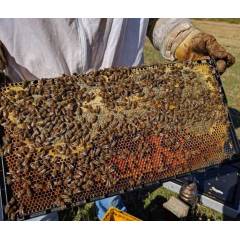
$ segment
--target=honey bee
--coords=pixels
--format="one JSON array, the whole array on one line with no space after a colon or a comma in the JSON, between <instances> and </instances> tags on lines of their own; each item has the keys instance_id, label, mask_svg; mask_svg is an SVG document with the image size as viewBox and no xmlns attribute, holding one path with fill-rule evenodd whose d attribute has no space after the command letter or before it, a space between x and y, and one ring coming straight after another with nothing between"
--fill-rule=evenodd
<instances>
[{"instance_id":1,"label":"honey bee","mask_svg":"<svg viewBox=\"0 0 240 240\"><path fill-rule=\"evenodd\" d=\"M6 211L4 212L8 215L10 211L11 206L9 205L11 204L7 203L4 210Z\"/></svg>"},{"instance_id":2,"label":"honey bee","mask_svg":"<svg viewBox=\"0 0 240 240\"><path fill-rule=\"evenodd\" d=\"M16 213L15 212L11 212L9 215L9 219L12 221L16 220Z\"/></svg>"},{"instance_id":3,"label":"honey bee","mask_svg":"<svg viewBox=\"0 0 240 240\"><path fill-rule=\"evenodd\" d=\"M34 189L39 190L43 189L43 184L39 183L35 183L34 185Z\"/></svg>"},{"instance_id":4,"label":"honey bee","mask_svg":"<svg viewBox=\"0 0 240 240\"><path fill-rule=\"evenodd\" d=\"M98 119L97 115L94 115L92 119L92 123L96 123Z\"/></svg>"},{"instance_id":5,"label":"honey bee","mask_svg":"<svg viewBox=\"0 0 240 240\"><path fill-rule=\"evenodd\" d=\"M111 182L108 178L106 181L106 187L109 188L112 186Z\"/></svg>"},{"instance_id":6,"label":"honey bee","mask_svg":"<svg viewBox=\"0 0 240 240\"><path fill-rule=\"evenodd\" d=\"M10 176L6 176L6 181L9 186L12 182L12 180Z\"/></svg>"},{"instance_id":7,"label":"honey bee","mask_svg":"<svg viewBox=\"0 0 240 240\"><path fill-rule=\"evenodd\" d=\"M65 168L64 163L62 163L60 168L60 172L63 174L65 170Z\"/></svg>"},{"instance_id":8,"label":"honey bee","mask_svg":"<svg viewBox=\"0 0 240 240\"><path fill-rule=\"evenodd\" d=\"M59 197L55 200L55 204L62 209L66 208L66 206L64 200L63 200Z\"/></svg>"},{"instance_id":9,"label":"honey bee","mask_svg":"<svg viewBox=\"0 0 240 240\"><path fill-rule=\"evenodd\" d=\"M32 192L29 186L26 190L26 193L29 198L33 197L32 196Z\"/></svg>"}]
</instances>

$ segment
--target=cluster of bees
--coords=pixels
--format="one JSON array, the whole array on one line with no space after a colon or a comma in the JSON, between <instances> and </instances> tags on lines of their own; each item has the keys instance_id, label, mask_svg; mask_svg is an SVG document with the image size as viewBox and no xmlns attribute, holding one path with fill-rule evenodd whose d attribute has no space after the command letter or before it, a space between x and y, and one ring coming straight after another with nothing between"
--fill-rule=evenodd
<instances>
[{"instance_id":1,"label":"cluster of bees","mask_svg":"<svg viewBox=\"0 0 240 240\"><path fill-rule=\"evenodd\" d=\"M82 75L75 74L71 76L64 75L58 78L23 82L19 84L11 85L1 90L0 97L0 123L4 128L2 153L7 161L7 183L12 190L13 197L6 208L6 212L11 219L31 213L26 210L34 196L53 191L59 191L58 195L53 201L51 206L63 208L77 200L78 196L103 190L107 193L113 191L121 177L117 168L112 161L115 155L125 160L129 155L144 158L150 157L153 147L147 143L146 138L150 136L165 136L160 143L166 148L178 146L174 138L167 138L168 134L186 130L191 131L203 124L205 128L217 122L227 122L226 111L219 94L217 83L211 78L203 80L203 75L182 64L175 65L159 65L151 67L135 68L119 68L94 71L88 74ZM208 82L212 84L213 90L209 89ZM129 148L129 144L136 145L140 146ZM130 181L132 185L137 183Z\"/></svg>"}]
</instances>

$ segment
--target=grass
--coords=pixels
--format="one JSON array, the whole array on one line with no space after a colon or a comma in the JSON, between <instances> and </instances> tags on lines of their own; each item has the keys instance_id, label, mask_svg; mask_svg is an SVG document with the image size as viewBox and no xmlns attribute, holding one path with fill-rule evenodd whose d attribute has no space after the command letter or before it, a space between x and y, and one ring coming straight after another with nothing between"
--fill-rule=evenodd
<instances>
[{"instance_id":1,"label":"grass","mask_svg":"<svg viewBox=\"0 0 240 240\"><path fill-rule=\"evenodd\" d=\"M168 200L172 196L177 196L177 194L163 187L155 187L155 188L143 190L136 193L128 193L124 199L128 198L127 199L126 203L128 207L128 212L134 215L143 220L165 221L167 220L174 221L179 220L178 218L162 207L162 204ZM195 210L189 214L185 220L223 220L223 215L217 212L202 205L198 204Z\"/></svg>"},{"instance_id":2,"label":"grass","mask_svg":"<svg viewBox=\"0 0 240 240\"><path fill-rule=\"evenodd\" d=\"M239 24L240 22L240 18L198 18L198 19L196 18L195 20L203 20L219 22L223 22L235 24Z\"/></svg>"},{"instance_id":3,"label":"grass","mask_svg":"<svg viewBox=\"0 0 240 240\"><path fill-rule=\"evenodd\" d=\"M84 205L79 207L75 207L71 209L64 210L60 212L59 211L59 216L60 220L65 221L89 221L98 220L96 214L95 206L94 203L88 203Z\"/></svg>"},{"instance_id":4,"label":"grass","mask_svg":"<svg viewBox=\"0 0 240 240\"><path fill-rule=\"evenodd\" d=\"M236 64L228 70L222 77L223 84L234 121L235 126L237 133L239 139L240 137L240 69L240 25L230 24L228 23L240 23L240 19L211 19L211 21L205 19L197 20L193 20L193 24L200 29L215 36L220 43L230 52L236 57ZM177 195L172 192L162 187L151 188L126 194L123 197L129 213L143 220L177 220L176 217L162 207L162 204L170 198L170 196ZM60 220L97 220L95 210L94 204L90 203L83 206L64 211L60 213ZM190 214L186 220L222 220L226 218L221 214L201 205L198 205L196 211ZM154 49L149 41L147 39L144 51L145 59L145 64L152 64L163 61L163 60L160 56L159 52Z\"/></svg>"},{"instance_id":5,"label":"grass","mask_svg":"<svg viewBox=\"0 0 240 240\"><path fill-rule=\"evenodd\" d=\"M128 213L142 220L161 221L175 221L179 220L178 218L168 211L162 207L162 204L168 200L172 196L177 196L177 194L163 187L158 187L157 186L146 189L139 190L122 195L123 200L127 208ZM94 203L89 203L80 207L76 207L69 210L69 209L59 212L60 220L71 221L94 221L98 220L96 216L96 209ZM211 221L215 220L223 220L224 216L217 212L202 205L198 204L195 210L190 213L184 220L207 220Z\"/></svg>"}]
</instances>

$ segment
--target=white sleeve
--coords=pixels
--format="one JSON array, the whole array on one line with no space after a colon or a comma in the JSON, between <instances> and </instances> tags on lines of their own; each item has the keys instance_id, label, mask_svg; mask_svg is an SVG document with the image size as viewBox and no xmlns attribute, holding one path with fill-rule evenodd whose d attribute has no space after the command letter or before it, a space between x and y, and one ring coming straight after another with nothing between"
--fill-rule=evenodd
<instances>
[{"instance_id":1,"label":"white sleeve","mask_svg":"<svg viewBox=\"0 0 240 240\"><path fill-rule=\"evenodd\" d=\"M164 58L168 59L169 60L175 60L174 54L176 49L185 38L195 29L192 25L190 20L189 19L177 18L162 18L157 20L153 29L152 34L152 42L155 48L159 50Z\"/></svg>"}]
</instances>

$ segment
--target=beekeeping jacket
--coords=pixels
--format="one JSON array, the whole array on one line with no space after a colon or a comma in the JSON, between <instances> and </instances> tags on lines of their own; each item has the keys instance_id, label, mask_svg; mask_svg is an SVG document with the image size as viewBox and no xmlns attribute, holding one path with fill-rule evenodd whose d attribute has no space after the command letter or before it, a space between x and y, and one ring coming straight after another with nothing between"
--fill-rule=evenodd
<instances>
[{"instance_id":1,"label":"beekeeping jacket","mask_svg":"<svg viewBox=\"0 0 240 240\"><path fill-rule=\"evenodd\" d=\"M6 72L13 81L20 81L24 79L32 80L39 78L47 78L56 77L62 74L82 73L92 69L97 69L109 67L126 66L135 66L143 63L143 55L144 43L148 27L149 19L0 19L0 39L6 47L8 66ZM151 40L153 44L161 53L167 59L174 60L174 50L192 30L192 25L188 19L158 19L151 32Z\"/></svg>"}]
</instances>

